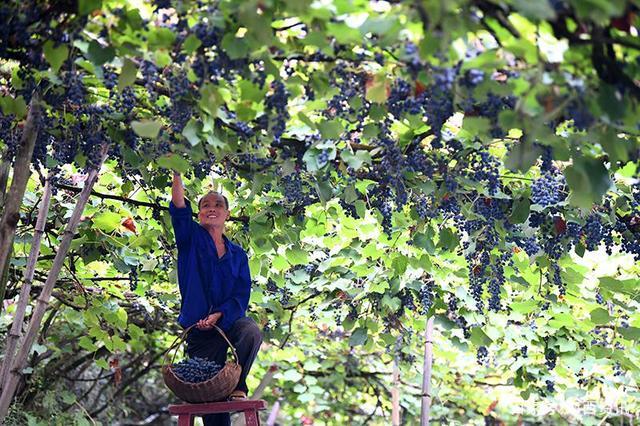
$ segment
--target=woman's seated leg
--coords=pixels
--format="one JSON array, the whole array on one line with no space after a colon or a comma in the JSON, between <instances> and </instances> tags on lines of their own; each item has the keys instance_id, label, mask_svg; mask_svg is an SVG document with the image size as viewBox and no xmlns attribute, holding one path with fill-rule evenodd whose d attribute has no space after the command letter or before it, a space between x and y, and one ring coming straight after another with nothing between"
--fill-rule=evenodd
<instances>
[{"instance_id":1,"label":"woman's seated leg","mask_svg":"<svg viewBox=\"0 0 640 426\"><path fill-rule=\"evenodd\" d=\"M256 357L261 345L263 338L262 332L254 320L248 317L244 317L237 320L230 329L228 335L229 339L236 349L242 370L237 389L248 393L248 389L246 383L246 378Z\"/></svg>"}]
</instances>

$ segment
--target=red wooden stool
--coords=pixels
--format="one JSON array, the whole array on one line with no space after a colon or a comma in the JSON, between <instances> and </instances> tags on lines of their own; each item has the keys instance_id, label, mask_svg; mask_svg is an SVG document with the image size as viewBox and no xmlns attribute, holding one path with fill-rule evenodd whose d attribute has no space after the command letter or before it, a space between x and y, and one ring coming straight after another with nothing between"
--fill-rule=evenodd
<instances>
[{"instance_id":1,"label":"red wooden stool","mask_svg":"<svg viewBox=\"0 0 640 426\"><path fill-rule=\"evenodd\" d=\"M258 410L265 410L267 405L265 400L243 400L241 401L232 401L209 403L169 405L169 413L173 415L178 415L178 426L193 426L194 422L194 416L200 416L208 414L224 413L243 412L245 417L246 426L260 426Z\"/></svg>"}]
</instances>

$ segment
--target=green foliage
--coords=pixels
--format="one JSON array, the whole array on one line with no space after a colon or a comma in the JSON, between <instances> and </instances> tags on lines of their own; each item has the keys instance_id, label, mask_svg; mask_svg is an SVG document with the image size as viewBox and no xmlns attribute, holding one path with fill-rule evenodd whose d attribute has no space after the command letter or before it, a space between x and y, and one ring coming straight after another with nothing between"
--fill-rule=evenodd
<instances>
[{"instance_id":1,"label":"green foliage","mask_svg":"<svg viewBox=\"0 0 640 426\"><path fill-rule=\"evenodd\" d=\"M73 203L72 185L77 187L98 143L108 141L111 150L58 284L43 347L38 347L24 399L27 423L54 417L64 424L87 422L84 409L107 422L140 414L141 398L132 390L157 389L147 400L169 402L157 370L161 353L179 331L175 321L180 304L175 266L176 251L167 210L171 169L184 173L190 200L215 187L230 195L233 218L227 234L248 251L254 284L249 312L264 329L266 344L250 377L252 388L273 363L279 368L265 398L271 402L283 398L283 423L292 423L304 415L326 424L387 424L392 363L400 363L403 410L408 421L419 416L423 335L427 314L436 316L433 418L479 423L488 415L508 422L541 420L543 411L518 409L521 404L552 403L558 419L577 417L566 408L594 400L604 409L599 393L614 393L626 407L637 412L640 325L637 257L632 256L640 233L638 170L638 50L632 2L485 2L461 0L446 2L174 2L171 8L113 0L82 0L54 6L28 26L29 10L10 1L2 10L16 12L7 26L30 37L0 38L2 146L9 160L34 87L44 93L46 114L33 162L37 170L55 171L58 189L49 218L36 278L43 281ZM15 247L8 302L14 301L29 250L41 184L36 177L30 182ZM475 352L483 345L489 351L488 365L477 365ZM96 396L83 381L94 377L103 389ZM0 317L3 325L10 323L14 307L10 304ZM556 368L547 368L549 352L557 354ZM125 401L120 410L109 404L115 397ZM545 384L547 379L556 383L553 395ZM597 417L577 416L587 424Z\"/></svg>"}]
</instances>

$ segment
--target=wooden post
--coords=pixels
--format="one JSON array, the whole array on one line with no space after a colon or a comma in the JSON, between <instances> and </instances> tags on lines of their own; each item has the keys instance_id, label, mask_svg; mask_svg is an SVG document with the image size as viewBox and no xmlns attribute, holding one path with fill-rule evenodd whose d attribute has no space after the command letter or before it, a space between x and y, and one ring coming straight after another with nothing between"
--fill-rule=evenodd
<instances>
[{"instance_id":1,"label":"wooden post","mask_svg":"<svg viewBox=\"0 0 640 426\"><path fill-rule=\"evenodd\" d=\"M268 369L266 373L261 380L259 384L250 396L249 399L252 400L257 400L261 398L266 388L273 379L275 373L278 369L277 365L274 362ZM243 424L246 424L246 419L243 419L242 416L237 416L232 419L231 426L243 426Z\"/></svg>"},{"instance_id":2,"label":"wooden post","mask_svg":"<svg viewBox=\"0 0 640 426\"><path fill-rule=\"evenodd\" d=\"M429 426L429 415L432 397L431 396L431 380L433 355L432 348L432 341L434 317L428 318L425 333L426 342L425 342L424 365L422 391L421 419L420 426Z\"/></svg>"},{"instance_id":3,"label":"wooden post","mask_svg":"<svg viewBox=\"0 0 640 426\"><path fill-rule=\"evenodd\" d=\"M274 404L268 418L267 422L267 426L274 426L275 423L279 412L280 406L280 401L278 398Z\"/></svg>"},{"instance_id":4,"label":"wooden post","mask_svg":"<svg viewBox=\"0 0 640 426\"><path fill-rule=\"evenodd\" d=\"M10 332L7 341L7 345L4 358L0 370L0 384L6 383L9 370L13 360L18 341L22 333L23 324L26 310L29 303L29 298L37 261L40 251L40 245L44 232L52 194L52 190L49 178L45 182L44 195L40 205L29 257L24 277L24 282L21 289L17 307Z\"/></svg>"},{"instance_id":5,"label":"wooden post","mask_svg":"<svg viewBox=\"0 0 640 426\"><path fill-rule=\"evenodd\" d=\"M10 260L15 233L19 219L19 212L22 201L31 172L31 160L35 144L41 123L41 112L40 97L35 91L31 100L28 114L16 155L13 170L13 175L9 192L3 200L3 210L0 222L0 271L4 271ZM4 299L6 284L0 287L0 300ZM3 307L0 303L0 312Z\"/></svg>"},{"instance_id":6,"label":"wooden post","mask_svg":"<svg viewBox=\"0 0 640 426\"><path fill-rule=\"evenodd\" d=\"M20 348L16 357L8 371L8 375L0 397L0 425L4 422L21 376L21 371L27 363L28 357L36 338L43 318L46 312L52 292L69 250L76 230L93 187L98 178L100 168L107 155L108 146L106 142L102 147L100 162L96 168L90 171L65 230L52 265L43 288L38 298L26 333L20 343Z\"/></svg>"},{"instance_id":7,"label":"wooden post","mask_svg":"<svg viewBox=\"0 0 640 426\"><path fill-rule=\"evenodd\" d=\"M7 196L6 191L6 187L8 182L10 169L11 164L9 160L5 158L7 150L5 150L2 155L2 159L0 165L0 210L3 210L4 205L6 196Z\"/></svg>"},{"instance_id":8,"label":"wooden post","mask_svg":"<svg viewBox=\"0 0 640 426\"><path fill-rule=\"evenodd\" d=\"M392 426L400 426L400 409L399 386L399 378L398 355L394 356L393 371L393 381L391 393L392 393Z\"/></svg>"},{"instance_id":9,"label":"wooden post","mask_svg":"<svg viewBox=\"0 0 640 426\"><path fill-rule=\"evenodd\" d=\"M276 364L272 364L267 371L256 388L253 393L250 397L250 399L256 400L261 398L266 388L272 380L278 368Z\"/></svg>"}]
</instances>

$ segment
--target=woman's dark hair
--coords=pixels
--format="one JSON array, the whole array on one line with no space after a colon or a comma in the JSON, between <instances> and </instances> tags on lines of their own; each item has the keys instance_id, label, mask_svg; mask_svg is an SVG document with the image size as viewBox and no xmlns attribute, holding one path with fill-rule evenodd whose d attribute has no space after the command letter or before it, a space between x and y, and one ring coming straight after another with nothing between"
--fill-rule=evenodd
<instances>
[{"instance_id":1,"label":"woman's dark hair","mask_svg":"<svg viewBox=\"0 0 640 426\"><path fill-rule=\"evenodd\" d=\"M200 210L201 206L201 203L207 196L215 194L218 195L222 196L223 200L224 198L225 205L227 210L229 210L229 203L227 198L221 192L215 191L210 191L204 195L199 199L198 203L198 207Z\"/></svg>"}]
</instances>

